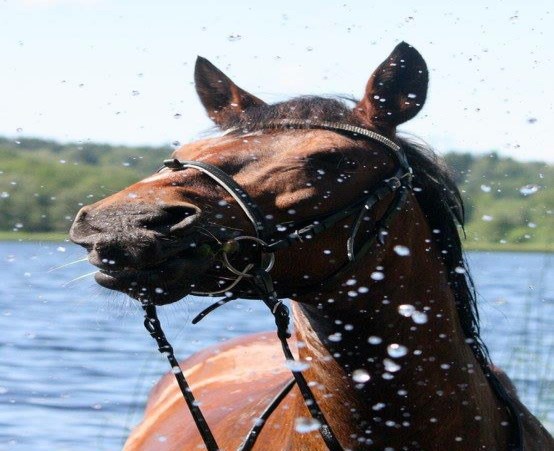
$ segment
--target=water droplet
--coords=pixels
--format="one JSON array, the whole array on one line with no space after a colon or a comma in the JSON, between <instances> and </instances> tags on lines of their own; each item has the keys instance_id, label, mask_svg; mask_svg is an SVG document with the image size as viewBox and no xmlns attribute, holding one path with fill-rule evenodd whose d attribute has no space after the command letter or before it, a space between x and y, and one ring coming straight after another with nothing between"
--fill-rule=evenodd
<instances>
[{"instance_id":1,"label":"water droplet","mask_svg":"<svg viewBox=\"0 0 554 451\"><path fill-rule=\"evenodd\" d=\"M493 216L487 215L483 215L481 219L484 221L489 222L493 220L494 219Z\"/></svg>"},{"instance_id":2,"label":"water droplet","mask_svg":"<svg viewBox=\"0 0 554 451\"><path fill-rule=\"evenodd\" d=\"M135 193L129 193L128 196L129 198L134 199L138 197L139 196Z\"/></svg>"},{"instance_id":3,"label":"water droplet","mask_svg":"<svg viewBox=\"0 0 554 451\"><path fill-rule=\"evenodd\" d=\"M520 188L519 191L522 195L527 196L534 194L540 190L540 186L535 184L529 184Z\"/></svg>"},{"instance_id":4,"label":"water droplet","mask_svg":"<svg viewBox=\"0 0 554 451\"><path fill-rule=\"evenodd\" d=\"M182 116L182 114L178 113L177 113L173 115L174 119L180 119Z\"/></svg>"},{"instance_id":5,"label":"water droplet","mask_svg":"<svg viewBox=\"0 0 554 451\"><path fill-rule=\"evenodd\" d=\"M10 196L10 194L9 193L4 191L5 192L0 193L0 198L9 198Z\"/></svg>"},{"instance_id":6,"label":"water droplet","mask_svg":"<svg viewBox=\"0 0 554 451\"><path fill-rule=\"evenodd\" d=\"M171 370L173 374L178 374L182 372L179 366L173 366Z\"/></svg>"},{"instance_id":7,"label":"water droplet","mask_svg":"<svg viewBox=\"0 0 554 451\"><path fill-rule=\"evenodd\" d=\"M383 280L385 277L384 273L379 271L373 271L370 276L373 280L378 281Z\"/></svg>"},{"instance_id":8,"label":"water droplet","mask_svg":"<svg viewBox=\"0 0 554 451\"><path fill-rule=\"evenodd\" d=\"M402 357L406 355L408 351L407 347L404 346L396 343L394 343L387 346L387 352L390 356L394 358L398 358Z\"/></svg>"},{"instance_id":9,"label":"water droplet","mask_svg":"<svg viewBox=\"0 0 554 451\"><path fill-rule=\"evenodd\" d=\"M480 187L480 189L484 192L490 192L492 188L490 186L482 184Z\"/></svg>"},{"instance_id":10,"label":"water droplet","mask_svg":"<svg viewBox=\"0 0 554 451\"><path fill-rule=\"evenodd\" d=\"M399 371L401 368L401 366L392 360L386 358L383 360L383 364L386 371L392 373Z\"/></svg>"},{"instance_id":11,"label":"water droplet","mask_svg":"<svg viewBox=\"0 0 554 451\"><path fill-rule=\"evenodd\" d=\"M164 290L162 288L158 287L155 288L155 293L160 294L164 293Z\"/></svg>"},{"instance_id":12,"label":"water droplet","mask_svg":"<svg viewBox=\"0 0 554 451\"><path fill-rule=\"evenodd\" d=\"M20 127L19 126L16 130L17 133L22 133L23 131L24 130Z\"/></svg>"},{"instance_id":13,"label":"water droplet","mask_svg":"<svg viewBox=\"0 0 554 451\"><path fill-rule=\"evenodd\" d=\"M137 90L133 90L131 93L132 96L136 96L140 95L140 92Z\"/></svg>"},{"instance_id":14,"label":"water droplet","mask_svg":"<svg viewBox=\"0 0 554 451\"><path fill-rule=\"evenodd\" d=\"M231 42L235 42L241 40L242 38L243 37L239 34L230 34L227 39Z\"/></svg>"},{"instance_id":15,"label":"water droplet","mask_svg":"<svg viewBox=\"0 0 554 451\"><path fill-rule=\"evenodd\" d=\"M377 411L381 410L386 407L386 404L381 402L379 402L372 406L372 409L376 411Z\"/></svg>"},{"instance_id":16,"label":"water droplet","mask_svg":"<svg viewBox=\"0 0 554 451\"><path fill-rule=\"evenodd\" d=\"M423 324L427 323L428 319L428 317L426 313L425 312L415 311L412 315L411 317L413 322L417 324Z\"/></svg>"},{"instance_id":17,"label":"water droplet","mask_svg":"<svg viewBox=\"0 0 554 451\"><path fill-rule=\"evenodd\" d=\"M417 96L417 94L413 93L408 93L407 97L411 99L415 99Z\"/></svg>"},{"instance_id":18,"label":"water droplet","mask_svg":"<svg viewBox=\"0 0 554 451\"><path fill-rule=\"evenodd\" d=\"M457 266L454 270L455 273L460 274L465 274L466 272L466 271L463 267Z\"/></svg>"},{"instance_id":19,"label":"water droplet","mask_svg":"<svg viewBox=\"0 0 554 451\"><path fill-rule=\"evenodd\" d=\"M359 383L363 383L368 382L371 378L370 374L364 369L357 369L352 372L352 377L353 381Z\"/></svg>"},{"instance_id":20,"label":"water droplet","mask_svg":"<svg viewBox=\"0 0 554 451\"><path fill-rule=\"evenodd\" d=\"M380 337L376 336L370 336L368 339L368 343L373 345L377 345L381 343L382 341L382 339Z\"/></svg>"},{"instance_id":21,"label":"water droplet","mask_svg":"<svg viewBox=\"0 0 554 451\"><path fill-rule=\"evenodd\" d=\"M302 434L311 432L316 431L321 427L321 423L317 420L312 418L302 417L296 417L295 420L295 427L294 425L296 431Z\"/></svg>"},{"instance_id":22,"label":"water droplet","mask_svg":"<svg viewBox=\"0 0 554 451\"><path fill-rule=\"evenodd\" d=\"M307 370L310 366L310 363L304 360L286 360L285 366L293 372L299 372Z\"/></svg>"},{"instance_id":23,"label":"water droplet","mask_svg":"<svg viewBox=\"0 0 554 451\"><path fill-rule=\"evenodd\" d=\"M62 246L60 246L55 249L59 252L66 252L66 248Z\"/></svg>"},{"instance_id":24,"label":"water droplet","mask_svg":"<svg viewBox=\"0 0 554 451\"><path fill-rule=\"evenodd\" d=\"M416 310L414 306L410 304L402 304L398 306L398 313L403 316L406 317L411 317L412 315Z\"/></svg>"},{"instance_id":25,"label":"water droplet","mask_svg":"<svg viewBox=\"0 0 554 451\"><path fill-rule=\"evenodd\" d=\"M346 285L348 286L352 286L356 284L357 283L356 279L349 279L346 281Z\"/></svg>"},{"instance_id":26,"label":"water droplet","mask_svg":"<svg viewBox=\"0 0 554 451\"><path fill-rule=\"evenodd\" d=\"M401 245L397 245L393 248L395 252L395 253L400 256L406 256L410 255L410 250L408 247Z\"/></svg>"},{"instance_id":27,"label":"water droplet","mask_svg":"<svg viewBox=\"0 0 554 451\"><path fill-rule=\"evenodd\" d=\"M333 342L340 342L342 339L342 335L339 331L328 336L328 339Z\"/></svg>"}]
</instances>

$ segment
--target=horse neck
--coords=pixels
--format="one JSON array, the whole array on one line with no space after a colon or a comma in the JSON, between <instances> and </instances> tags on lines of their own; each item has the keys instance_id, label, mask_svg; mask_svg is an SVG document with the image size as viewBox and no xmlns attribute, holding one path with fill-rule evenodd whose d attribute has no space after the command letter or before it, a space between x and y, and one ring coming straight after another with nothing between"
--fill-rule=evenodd
<instances>
[{"instance_id":1,"label":"horse neck","mask_svg":"<svg viewBox=\"0 0 554 451\"><path fill-rule=\"evenodd\" d=\"M392 231L390 237L398 236L411 251L410 256L400 256L392 251L393 241L381 262L376 263L371 256L360 262L349 281L328 292L303 297L294 304L294 316L299 343L299 357L310 362L310 368L304 372L307 380L316 382L315 391L330 422L343 444L348 443L355 447L361 443L389 446L405 446L412 430L413 440L425 449L438 449L437 437L445 437L445 446L466 448L469 440L495 449L505 438L505 428L499 426L505 419L505 413L490 389L488 382L466 340L460 323L453 293L448 283L439 251L431 246L431 235L419 207L411 209L412 218L396 222L397 226L412 224L411 237ZM407 317L399 313L399 307L406 304L412 305L428 318L423 324L421 313ZM397 357L386 349L392 344L404 346L407 350L406 356ZM374 281L371 275L378 266L383 266L384 280ZM386 442L378 442L387 436Z\"/></svg>"}]
</instances>

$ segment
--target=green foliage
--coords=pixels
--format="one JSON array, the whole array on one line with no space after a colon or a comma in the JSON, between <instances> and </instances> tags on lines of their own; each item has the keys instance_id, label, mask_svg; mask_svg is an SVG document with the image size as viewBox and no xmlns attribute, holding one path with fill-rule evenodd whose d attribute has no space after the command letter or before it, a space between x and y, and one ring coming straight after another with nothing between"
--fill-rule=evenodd
<instances>
[{"instance_id":1,"label":"green foliage","mask_svg":"<svg viewBox=\"0 0 554 451\"><path fill-rule=\"evenodd\" d=\"M554 193L549 184L554 178L554 169L546 164L537 162L519 162L512 159L500 157L494 152L489 155L481 156L474 156L468 153L449 153L444 157L454 173L465 200L468 239L472 241L485 243L515 244L519 243L532 245L536 248L542 244L545 248L549 248L554 240L553 225Z\"/></svg>"},{"instance_id":2,"label":"green foliage","mask_svg":"<svg viewBox=\"0 0 554 451\"><path fill-rule=\"evenodd\" d=\"M0 138L0 230L9 231L16 229L26 232L66 232L79 208L104 197L152 173L170 153L170 148L127 147L85 143L64 145L51 141L36 139L23 139L18 143ZM508 246L524 244L537 248L548 247L554 240L552 218L554 206L554 192L548 184L554 177L554 169L543 163L525 163L502 157L495 153L484 156L475 156L469 153L449 153L444 157L452 169L465 199L468 238L472 246L504 243ZM537 192L532 193L533 189L521 190L524 186L534 186Z\"/></svg>"},{"instance_id":3,"label":"green foliage","mask_svg":"<svg viewBox=\"0 0 554 451\"><path fill-rule=\"evenodd\" d=\"M62 145L56 142L33 139L22 139L19 144L0 138L0 230L10 230L17 229L28 232L38 232L67 231L76 213L82 205L91 203L121 189L153 172L170 152L169 148L134 148L92 144L72 144Z\"/></svg>"}]
</instances>

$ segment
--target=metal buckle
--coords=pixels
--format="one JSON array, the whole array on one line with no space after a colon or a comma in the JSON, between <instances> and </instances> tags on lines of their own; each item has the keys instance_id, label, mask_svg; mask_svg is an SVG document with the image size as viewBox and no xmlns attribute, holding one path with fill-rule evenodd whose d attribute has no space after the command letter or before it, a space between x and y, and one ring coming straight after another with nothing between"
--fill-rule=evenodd
<instances>
[{"instance_id":1,"label":"metal buckle","mask_svg":"<svg viewBox=\"0 0 554 451\"><path fill-rule=\"evenodd\" d=\"M391 177L393 178L386 179L385 182L389 187L392 191L394 191L399 188L400 188L401 184L401 183L400 179L396 177Z\"/></svg>"},{"instance_id":2,"label":"metal buckle","mask_svg":"<svg viewBox=\"0 0 554 451\"><path fill-rule=\"evenodd\" d=\"M167 159L163 161L163 165L168 168L175 170L181 169L183 165L178 159Z\"/></svg>"},{"instance_id":3,"label":"metal buckle","mask_svg":"<svg viewBox=\"0 0 554 451\"><path fill-rule=\"evenodd\" d=\"M255 277L247 271L241 271L235 268L230 262L227 255L228 254L224 249L222 253L225 267L234 274L238 276L245 277ZM268 247L268 244L263 240L259 238L251 236L239 236L229 241L251 240L261 245L266 248ZM269 260L266 265L263 271L268 272L273 268L275 261L275 257L274 253L262 252L262 258L268 256Z\"/></svg>"}]
</instances>

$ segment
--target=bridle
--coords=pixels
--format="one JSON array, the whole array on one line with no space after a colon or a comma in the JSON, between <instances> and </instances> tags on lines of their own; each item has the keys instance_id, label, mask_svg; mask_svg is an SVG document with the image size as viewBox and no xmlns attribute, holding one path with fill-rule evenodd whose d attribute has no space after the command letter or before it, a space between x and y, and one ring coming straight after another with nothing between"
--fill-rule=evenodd
<instances>
[{"instance_id":1,"label":"bridle","mask_svg":"<svg viewBox=\"0 0 554 451\"><path fill-rule=\"evenodd\" d=\"M290 337L288 308L281 299L324 289L344 279L358 260L375 246L384 246L390 223L402 208L412 188L412 172L403 149L393 141L371 130L342 123L292 120L275 120L262 125L259 129L322 129L379 142L396 163L394 175L379 182L373 189L365 191L362 198L341 209L303 223L289 222L270 227L260 209L247 193L233 178L216 166L199 161L164 160L164 166L175 171L195 169L211 178L233 198L253 226L254 235L246 235L233 238L222 249L222 262L224 267L236 277L230 285L220 290L208 292L193 291L192 294L211 296L227 293L239 285L249 284L250 290L238 291L209 306L193 319L193 325L218 307L240 297L262 300L274 316L279 340L286 360L291 362L295 360L287 341ZM301 242L309 241L348 217L354 217L346 247L347 261L324 281L296 288L287 292L276 289L270 274L275 258L275 253ZM159 351L167 357L187 405L208 451L217 451L219 447L194 397L162 328L154 305L145 300L143 307L145 314L144 326L156 341ZM320 408L306 380L300 371L291 370L293 377L276 396L255 423L238 449L244 451L252 449L266 421L296 383L313 419L320 425L319 431L328 449L332 451L339 451L343 449ZM241 241L249 241L257 245L258 255L255 262L238 269L231 263L226 248L235 247ZM371 222L370 214L374 206L389 194L395 195L378 221ZM361 244L357 245L357 237L363 224L369 224L372 232ZM285 235L282 230L289 231Z\"/></svg>"},{"instance_id":2,"label":"bridle","mask_svg":"<svg viewBox=\"0 0 554 451\"><path fill-rule=\"evenodd\" d=\"M411 188L412 171L400 146L382 135L367 129L346 124L310 121L280 120L264 124L261 129L323 129L380 142L396 162L397 168L393 176L384 180L361 199L346 207L316 219L301 227L292 222L277 225L272 230L268 230L267 221L258 206L234 179L216 166L201 161L181 161L174 159L164 161L164 166L176 171L188 169L196 169L211 178L235 200L253 226L254 234L237 237L230 241L250 240L259 245L260 253L257 264L250 263L244 269L237 269L230 263L227 253L223 251L223 264L232 273L237 276L234 282L223 290L211 292L191 292L195 294L213 296L229 290L243 281L248 282L253 289L246 293L239 293L241 297L261 299L274 315L278 335L286 360L295 361L287 341L290 336L288 329L290 320L288 307L280 300L289 294L276 292L270 273L275 258L274 253L287 248L297 243L309 240L346 218L357 215L353 223L351 234L347 241L347 262L322 284L316 284L319 288L331 284L345 276L355 262L377 242L384 244L389 223L403 205ZM146 302L142 305L145 311L145 327L158 344L159 351L167 357L192 416L208 450L213 451L220 449L195 399L161 327L154 305ZM343 449L332 431L307 382L300 371L292 371L293 378L274 399L252 428L239 449L243 451L252 449L264 423L296 382L300 390L310 414L320 425L320 433L328 448L333 451ZM369 213L376 204L391 192L395 197L381 218L373 226L374 234L357 249L356 238L363 223L369 219ZM196 323L218 307L239 297L238 294L223 299L204 310L192 321ZM311 291L317 287L307 286L295 290L291 295ZM285 236L278 230L294 230Z\"/></svg>"}]
</instances>

